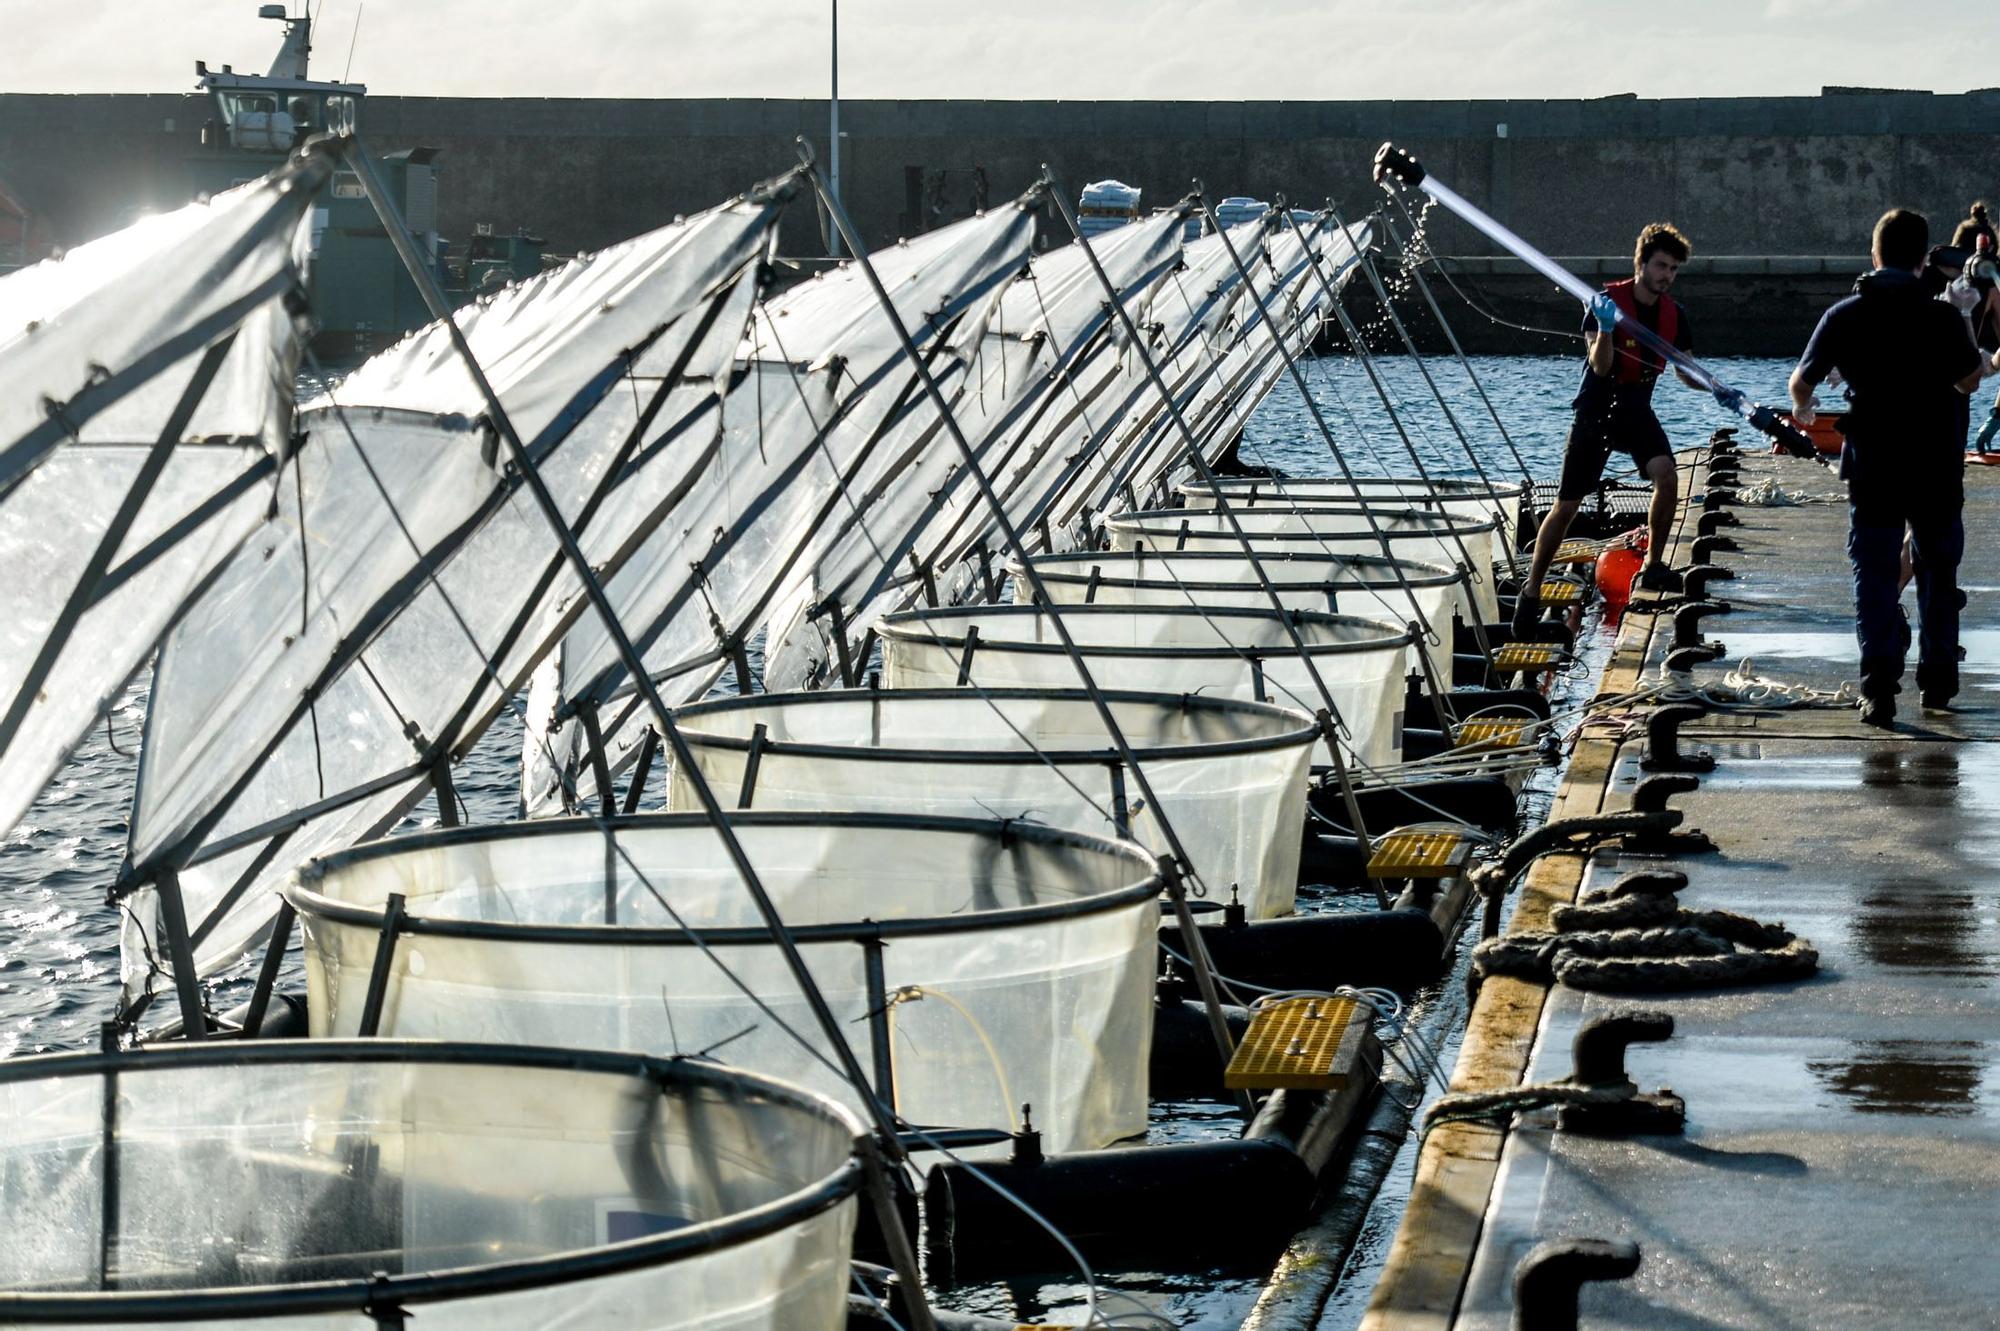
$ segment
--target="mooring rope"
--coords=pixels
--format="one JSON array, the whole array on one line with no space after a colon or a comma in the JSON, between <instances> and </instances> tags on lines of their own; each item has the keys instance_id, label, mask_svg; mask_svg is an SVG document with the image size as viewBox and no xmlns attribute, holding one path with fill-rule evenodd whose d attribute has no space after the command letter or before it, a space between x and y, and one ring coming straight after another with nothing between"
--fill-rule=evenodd
<instances>
[{"instance_id":1,"label":"mooring rope","mask_svg":"<svg viewBox=\"0 0 2000 1331\"><path fill-rule=\"evenodd\" d=\"M1785 981L1816 972L1817 950L1784 927L1726 911L1690 911L1668 894L1644 893L1559 907L1552 914L1553 930L1519 932L1482 941L1473 952L1474 983L1492 974L1555 982L1569 988L1605 992L1661 992Z\"/></svg>"}]
</instances>

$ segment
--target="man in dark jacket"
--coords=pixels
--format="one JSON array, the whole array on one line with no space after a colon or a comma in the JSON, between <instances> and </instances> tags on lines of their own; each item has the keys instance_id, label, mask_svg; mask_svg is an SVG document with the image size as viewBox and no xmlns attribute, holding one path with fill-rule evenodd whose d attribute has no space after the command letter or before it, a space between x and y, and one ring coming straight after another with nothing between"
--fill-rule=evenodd
<instances>
[{"instance_id":1,"label":"man in dark jacket","mask_svg":"<svg viewBox=\"0 0 2000 1331\"><path fill-rule=\"evenodd\" d=\"M1908 645L1907 627L1898 610L1899 570L1906 527L1913 544L1921 631L1917 682L1925 709L1944 710L1957 690L1959 592L1955 574L1963 549L1963 463L1967 395L2000 364L1979 354L1954 308L1929 296L1921 278L1930 236L1926 218L1910 210L1892 209L1875 226L1872 251L1874 270L1857 281L1855 294L1833 306L1821 319L1789 384L1795 418L1811 423L1813 390L1836 368L1844 379L1849 400L1840 470L1851 497L1848 550L1853 571L1861 665L1861 720L1878 727L1891 725Z\"/></svg>"}]
</instances>

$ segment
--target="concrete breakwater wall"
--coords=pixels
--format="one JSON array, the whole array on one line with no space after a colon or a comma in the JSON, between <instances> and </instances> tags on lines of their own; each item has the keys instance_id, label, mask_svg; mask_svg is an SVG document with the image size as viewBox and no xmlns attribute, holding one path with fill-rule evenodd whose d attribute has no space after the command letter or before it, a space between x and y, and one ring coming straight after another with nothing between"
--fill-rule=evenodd
<instances>
[{"instance_id":1,"label":"concrete breakwater wall","mask_svg":"<svg viewBox=\"0 0 2000 1331\"><path fill-rule=\"evenodd\" d=\"M1309 207L1330 196L1355 213L1374 206L1367 170L1375 145L1391 136L1413 148L1437 174L1552 254L1621 256L1644 221L1672 217L1694 236L1699 256L1809 256L1846 277L1862 265L1871 221L1893 202L1924 208L1945 228L1970 198L2000 193L2000 90L1945 96L1917 93L1839 93L1809 98L1411 102L843 102L842 192L871 244L918 232L1025 190L1046 161L1070 190L1109 175L1143 187L1148 205L1168 204L1200 177L1212 194L1282 195ZM440 230L461 238L477 223L533 229L560 251L596 247L713 203L791 165L798 134L825 146L824 101L380 98L365 103L362 129L376 152L424 145L441 149ZM135 210L179 201L208 107L195 95L0 95L0 175L71 244L109 229ZM1719 282L1716 300L1742 303L1744 313L1709 317L1709 351L1762 351L1754 293L1818 301L1826 273L1763 272L1759 283ZM788 252L822 253L814 209L795 207L781 237ZM1443 254L1489 255L1491 245L1453 225L1439 225L1432 240ZM1488 275L1499 297L1515 279L1499 269Z\"/></svg>"}]
</instances>

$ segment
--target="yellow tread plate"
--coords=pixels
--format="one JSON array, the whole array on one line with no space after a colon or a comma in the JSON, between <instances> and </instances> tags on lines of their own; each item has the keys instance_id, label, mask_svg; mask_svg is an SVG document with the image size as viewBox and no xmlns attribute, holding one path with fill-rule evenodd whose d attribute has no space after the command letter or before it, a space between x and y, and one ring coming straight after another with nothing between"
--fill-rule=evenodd
<instances>
[{"instance_id":1,"label":"yellow tread plate","mask_svg":"<svg viewBox=\"0 0 2000 1331\"><path fill-rule=\"evenodd\" d=\"M1596 546L1585 542L1565 542L1557 551L1551 562L1556 565L1565 565L1595 563L1600 552Z\"/></svg>"},{"instance_id":2,"label":"yellow tread plate","mask_svg":"<svg viewBox=\"0 0 2000 1331\"><path fill-rule=\"evenodd\" d=\"M1493 655L1494 668L1505 670L1517 670L1555 667L1560 658L1561 652L1556 645L1541 643L1511 643L1498 648Z\"/></svg>"},{"instance_id":3,"label":"yellow tread plate","mask_svg":"<svg viewBox=\"0 0 2000 1331\"><path fill-rule=\"evenodd\" d=\"M1526 742L1525 737L1531 723L1524 720L1479 720L1461 724L1454 732L1454 747L1486 746L1503 748L1520 746Z\"/></svg>"},{"instance_id":4,"label":"yellow tread plate","mask_svg":"<svg viewBox=\"0 0 2000 1331\"><path fill-rule=\"evenodd\" d=\"M1378 878L1444 878L1456 876L1470 858L1474 843L1460 833L1445 831L1406 831L1396 830L1374 841L1366 872L1368 876Z\"/></svg>"},{"instance_id":5,"label":"yellow tread plate","mask_svg":"<svg viewBox=\"0 0 2000 1331\"><path fill-rule=\"evenodd\" d=\"M1299 998L1278 1001L1256 1010L1225 1072L1225 1086L1231 1090L1340 1089L1354 1074L1368 1026L1368 1010L1350 998Z\"/></svg>"},{"instance_id":6,"label":"yellow tread plate","mask_svg":"<svg viewBox=\"0 0 2000 1331\"><path fill-rule=\"evenodd\" d=\"M1539 598L1545 605L1565 605L1579 603L1583 596L1583 587L1578 583L1559 580L1548 580L1540 585Z\"/></svg>"}]
</instances>

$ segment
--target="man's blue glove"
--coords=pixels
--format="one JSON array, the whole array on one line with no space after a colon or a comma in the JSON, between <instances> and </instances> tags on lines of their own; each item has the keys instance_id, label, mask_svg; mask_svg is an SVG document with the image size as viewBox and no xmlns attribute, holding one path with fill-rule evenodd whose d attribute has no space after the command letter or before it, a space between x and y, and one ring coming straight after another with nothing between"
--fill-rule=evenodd
<instances>
[{"instance_id":1,"label":"man's blue glove","mask_svg":"<svg viewBox=\"0 0 2000 1331\"><path fill-rule=\"evenodd\" d=\"M1745 397L1741 390L1725 386L1719 385L1712 390L1713 397L1722 407L1734 413L1741 414Z\"/></svg>"},{"instance_id":2,"label":"man's blue glove","mask_svg":"<svg viewBox=\"0 0 2000 1331\"><path fill-rule=\"evenodd\" d=\"M1591 300L1589 310L1597 322L1601 333L1608 334L1614 331L1618 321L1620 312L1616 303L1607 292L1599 292Z\"/></svg>"}]
</instances>

